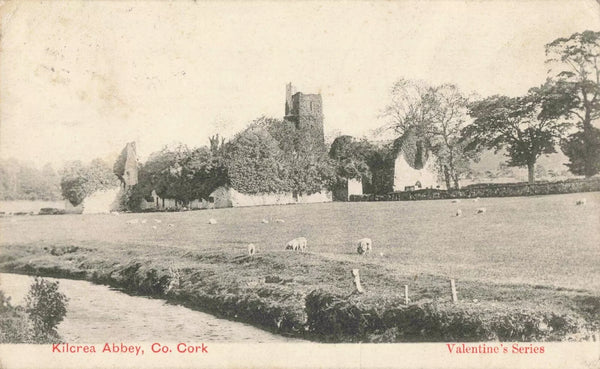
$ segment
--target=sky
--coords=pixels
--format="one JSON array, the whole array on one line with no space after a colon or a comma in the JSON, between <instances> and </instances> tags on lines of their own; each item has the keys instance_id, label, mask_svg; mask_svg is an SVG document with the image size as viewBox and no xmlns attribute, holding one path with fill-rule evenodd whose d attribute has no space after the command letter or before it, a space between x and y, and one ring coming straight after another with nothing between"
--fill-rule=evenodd
<instances>
[{"instance_id":1,"label":"sky","mask_svg":"<svg viewBox=\"0 0 600 369\"><path fill-rule=\"evenodd\" d=\"M114 159L128 141L136 141L141 160L166 145L181 142L193 148L208 144L208 136L218 133L229 139L260 115L283 118L286 83L291 82L303 93L322 93L326 137L347 134L362 137L385 123L380 114L389 99L389 89L398 78L420 79L432 84L455 83L466 93L520 95L546 79L544 44L586 29L600 30L600 6L594 1L507 2L503 1L371 2L240 2L74 1L62 2L11 2L0 5L1 26L0 53L0 158L15 157L41 166L48 161L59 169L66 160Z\"/></svg>"}]
</instances>

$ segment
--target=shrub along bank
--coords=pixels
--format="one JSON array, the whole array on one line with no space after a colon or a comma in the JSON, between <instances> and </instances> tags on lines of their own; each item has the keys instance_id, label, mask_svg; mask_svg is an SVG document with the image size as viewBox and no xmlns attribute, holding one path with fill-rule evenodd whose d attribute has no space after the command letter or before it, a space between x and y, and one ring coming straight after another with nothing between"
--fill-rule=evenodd
<instances>
[{"instance_id":1,"label":"shrub along bank","mask_svg":"<svg viewBox=\"0 0 600 369\"><path fill-rule=\"evenodd\" d=\"M0 251L0 271L87 280L112 286L133 294L159 297L219 316L250 323L274 332L324 342L411 342L434 341L549 341L585 338L600 327L600 297L583 290L558 289L544 286L491 284L474 281L459 281L460 302L451 303L447 279L438 276L421 274L418 279L364 260L359 266L366 293L355 294L349 271L357 266L355 262L332 259L320 254L285 252L266 252L251 256L242 256L226 250L195 252L174 248L148 249L137 245L96 247L37 245L4 245ZM401 291L404 284L411 284L410 301L406 306Z\"/></svg>"}]
</instances>

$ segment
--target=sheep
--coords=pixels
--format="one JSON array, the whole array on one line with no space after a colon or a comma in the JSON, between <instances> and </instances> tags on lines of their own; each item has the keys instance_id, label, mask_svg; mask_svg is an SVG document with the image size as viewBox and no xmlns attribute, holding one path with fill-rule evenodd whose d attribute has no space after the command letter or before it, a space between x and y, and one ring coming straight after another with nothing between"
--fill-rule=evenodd
<instances>
[{"instance_id":1,"label":"sheep","mask_svg":"<svg viewBox=\"0 0 600 369\"><path fill-rule=\"evenodd\" d=\"M174 224L170 223L166 226L170 227L174 227Z\"/></svg>"},{"instance_id":2,"label":"sheep","mask_svg":"<svg viewBox=\"0 0 600 369\"><path fill-rule=\"evenodd\" d=\"M286 222L282 219L276 219L275 222L280 223L284 223Z\"/></svg>"},{"instance_id":3,"label":"sheep","mask_svg":"<svg viewBox=\"0 0 600 369\"><path fill-rule=\"evenodd\" d=\"M450 202L455 203L459 203L460 201L460 199L454 199Z\"/></svg>"},{"instance_id":4,"label":"sheep","mask_svg":"<svg viewBox=\"0 0 600 369\"><path fill-rule=\"evenodd\" d=\"M486 211L486 209L484 208L478 208L476 212L478 214L484 214Z\"/></svg>"},{"instance_id":5,"label":"sheep","mask_svg":"<svg viewBox=\"0 0 600 369\"><path fill-rule=\"evenodd\" d=\"M456 210L455 216L459 217L462 216L462 211L461 209L457 209L457 212Z\"/></svg>"},{"instance_id":6,"label":"sheep","mask_svg":"<svg viewBox=\"0 0 600 369\"><path fill-rule=\"evenodd\" d=\"M307 246L307 239L303 237L300 237L296 239L298 241L299 251L304 252L306 252Z\"/></svg>"},{"instance_id":7,"label":"sheep","mask_svg":"<svg viewBox=\"0 0 600 369\"><path fill-rule=\"evenodd\" d=\"M357 244L358 244L357 251L359 255L361 255L368 252L369 254L372 250L372 240L369 238L363 238L359 240L358 239Z\"/></svg>"},{"instance_id":8,"label":"sheep","mask_svg":"<svg viewBox=\"0 0 600 369\"><path fill-rule=\"evenodd\" d=\"M137 219L133 219L129 220L125 223L130 224L138 224L139 222L139 220Z\"/></svg>"},{"instance_id":9,"label":"sheep","mask_svg":"<svg viewBox=\"0 0 600 369\"><path fill-rule=\"evenodd\" d=\"M294 239L290 241L286 244L286 250L290 250L297 251L299 247L299 243L297 239Z\"/></svg>"},{"instance_id":10,"label":"sheep","mask_svg":"<svg viewBox=\"0 0 600 369\"><path fill-rule=\"evenodd\" d=\"M478 202L480 198L478 197L474 199L473 198L473 202Z\"/></svg>"},{"instance_id":11,"label":"sheep","mask_svg":"<svg viewBox=\"0 0 600 369\"><path fill-rule=\"evenodd\" d=\"M147 219L142 219L140 222L143 224L147 223Z\"/></svg>"},{"instance_id":12,"label":"sheep","mask_svg":"<svg viewBox=\"0 0 600 369\"><path fill-rule=\"evenodd\" d=\"M586 198L581 198L583 199L580 199L576 201L576 205L585 205L587 201L586 202Z\"/></svg>"},{"instance_id":13,"label":"sheep","mask_svg":"<svg viewBox=\"0 0 600 369\"><path fill-rule=\"evenodd\" d=\"M158 226L154 225L153 224L152 229L156 229L155 230L158 228L156 227Z\"/></svg>"},{"instance_id":14,"label":"sheep","mask_svg":"<svg viewBox=\"0 0 600 369\"><path fill-rule=\"evenodd\" d=\"M268 220L263 218L261 221L263 224L267 224L270 222Z\"/></svg>"},{"instance_id":15,"label":"sheep","mask_svg":"<svg viewBox=\"0 0 600 369\"><path fill-rule=\"evenodd\" d=\"M211 218L208 220L208 224L213 224L211 225L217 224L217 220L213 218Z\"/></svg>"},{"instance_id":16,"label":"sheep","mask_svg":"<svg viewBox=\"0 0 600 369\"><path fill-rule=\"evenodd\" d=\"M256 248L254 244L250 243L251 244L248 244L247 248L249 256L251 256L255 254L256 252Z\"/></svg>"}]
</instances>

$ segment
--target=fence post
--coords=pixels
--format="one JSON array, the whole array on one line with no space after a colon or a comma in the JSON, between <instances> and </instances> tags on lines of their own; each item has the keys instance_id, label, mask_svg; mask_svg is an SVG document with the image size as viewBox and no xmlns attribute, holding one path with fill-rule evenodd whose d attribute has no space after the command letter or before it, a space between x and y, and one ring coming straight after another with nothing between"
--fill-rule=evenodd
<instances>
[{"instance_id":1,"label":"fence post","mask_svg":"<svg viewBox=\"0 0 600 369\"><path fill-rule=\"evenodd\" d=\"M452 302L455 303L458 301L457 294L456 290L455 281L454 279L450 279L450 283L452 296Z\"/></svg>"},{"instance_id":2,"label":"fence post","mask_svg":"<svg viewBox=\"0 0 600 369\"><path fill-rule=\"evenodd\" d=\"M409 304L408 289L408 285L404 285L404 301L405 305L408 305Z\"/></svg>"},{"instance_id":3,"label":"fence post","mask_svg":"<svg viewBox=\"0 0 600 369\"><path fill-rule=\"evenodd\" d=\"M362 293L364 292L364 290L361 285L359 271L359 269L352 269L352 274L354 278L354 282L356 289L357 292Z\"/></svg>"}]
</instances>

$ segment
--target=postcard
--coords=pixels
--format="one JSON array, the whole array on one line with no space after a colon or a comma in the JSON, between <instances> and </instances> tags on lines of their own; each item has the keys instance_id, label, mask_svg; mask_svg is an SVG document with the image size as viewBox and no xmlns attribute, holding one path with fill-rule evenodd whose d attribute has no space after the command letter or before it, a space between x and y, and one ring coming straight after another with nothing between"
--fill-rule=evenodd
<instances>
[{"instance_id":1,"label":"postcard","mask_svg":"<svg viewBox=\"0 0 600 369\"><path fill-rule=\"evenodd\" d=\"M600 3L596 1L96 1L2 1L0 9L0 368L597 368L600 361Z\"/></svg>"}]
</instances>

